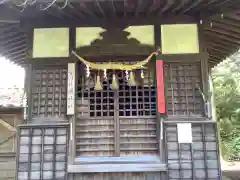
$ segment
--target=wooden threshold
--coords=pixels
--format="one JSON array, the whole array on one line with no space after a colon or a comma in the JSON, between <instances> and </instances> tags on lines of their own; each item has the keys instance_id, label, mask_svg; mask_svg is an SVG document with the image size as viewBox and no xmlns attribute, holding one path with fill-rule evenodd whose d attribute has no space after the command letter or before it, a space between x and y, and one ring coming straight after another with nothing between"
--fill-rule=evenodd
<instances>
[{"instance_id":1,"label":"wooden threshold","mask_svg":"<svg viewBox=\"0 0 240 180\"><path fill-rule=\"evenodd\" d=\"M143 156L130 156L112 157L82 157L80 156L75 158L74 164L77 165L95 164L129 164L144 163L148 164L148 163L152 164L156 163L160 163L160 157L155 155L147 155Z\"/></svg>"},{"instance_id":2,"label":"wooden threshold","mask_svg":"<svg viewBox=\"0 0 240 180\"><path fill-rule=\"evenodd\" d=\"M75 158L74 164L70 165L68 165L68 172L71 173L80 173L101 172L151 172L162 171L166 171L166 164L162 163L159 156L152 155L147 155L145 156L136 156L114 157L79 157Z\"/></svg>"},{"instance_id":3,"label":"wooden threshold","mask_svg":"<svg viewBox=\"0 0 240 180\"><path fill-rule=\"evenodd\" d=\"M77 165L68 165L68 173L85 173L104 172L151 172L166 171L166 164L158 163L154 163L152 164L95 164Z\"/></svg>"}]
</instances>

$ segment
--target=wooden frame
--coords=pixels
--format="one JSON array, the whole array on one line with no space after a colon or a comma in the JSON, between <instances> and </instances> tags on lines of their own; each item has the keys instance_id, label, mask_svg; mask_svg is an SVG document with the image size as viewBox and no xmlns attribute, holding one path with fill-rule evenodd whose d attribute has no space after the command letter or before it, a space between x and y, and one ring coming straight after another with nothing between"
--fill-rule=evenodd
<instances>
[{"instance_id":1,"label":"wooden frame","mask_svg":"<svg viewBox=\"0 0 240 180\"><path fill-rule=\"evenodd\" d=\"M147 172L166 171L166 165L162 161L160 155L161 153L156 156L151 155L147 156L129 156L123 157L125 156L113 157L90 157L88 158L80 156L76 157L76 144L75 140L76 116L76 111L75 113L75 117L71 118L72 126L73 126L72 135L73 139L69 141L71 141L71 164L68 165L68 172L77 173L86 172L84 173L97 172ZM115 123L114 126L115 138L114 143L115 141L115 155L120 155L119 139L120 135L119 121L120 121L119 117L115 114L113 118ZM113 93L115 94L115 99L118 99L117 93ZM84 119L95 119L90 117ZM118 104L118 101L114 101L115 104ZM130 116L130 119L136 117ZM157 127L161 124L157 123ZM161 135L157 133L157 137ZM160 144L161 149L158 150L161 151L162 148ZM148 118L147 116L143 118Z\"/></svg>"},{"instance_id":2,"label":"wooden frame","mask_svg":"<svg viewBox=\"0 0 240 180\"><path fill-rule=\"evenodd\" d=\"M72 157L71 164L69 164L68 169L69 172L125 172L156 171L164 171L166 170L166 166L162 160L163 153L162 150L163 148L161 144L162 133L160 133L161 127L161 123L157 121L157 129L160 129L157 133L157 138L159 142L159 147L158 152L159 150L159 156L149 156L145 158L140 156L114 157L92 157L86 158L79 156L80 157L75 157L75 152L74 152L76 147L75 140L73 139L71 140L72 144L71 146L73 147L71 151L72 155L70 156ZM120 152L119 145L119 119L116 115L112 118L114 118L115 125L115 142L115 153L117 156ZM75 139L76 118L71 118L71 119L73 127L72 133L74 134L72 135ZM99 165L104 166L104 168L99 168ZM144 165L140 163L145 163L147 162L149 163ZM118 169L120 163L122 168ZM140 165L136 167L136 163ZM119 103L116 100L115 103ZM114 162L115 166L113 166L112 162L113 164ZM130 118L135 118L133 117L127 117ZM108 162L112 164L110 164L106 163ZM114 93L115 95L116 97L116 93ZM76 111L75 114L76 116Z\"/></svg>"},{"instance_id":3,"label":"wooden frame","mask_svg":"<svg viewBox=\"0 0 240 180\"><path fill-rule=\"evenodd\" d=\"M22 23L23 28L28 28L26 29L33 28L39 28L60 27L86 27L91 26L93 27L104 26L110 22L113 22L113 24L119 25L123 24L140 25L165 24L171 24L178 23L180 24L197 23L198 19L190 16L184 15L167 15L169 16L158 17L138 18L136 17L131 19L127 18L123 18L119 19L115 18L109 19L106 21L101 22L97 19L93 18L94 19L88 19L80 21L60 21L54 18L49 18L47 22L39 20L40 21L26 21Z\"/></svg>"},{"instance_id":4,"label":"wooden frame","mask_svg":"<svg viewBox=\"0 0 240 180\"><path fill-rule=\"evenodd\" d=\"M64 162L65 175L61 178L65 180L69 179L68 178L66 170L67 170L67 161L69 156L69 152L67 151L69 147L68 141L69 137L69 123L63 122L56 122L58 123L48 124L44 123L36 124L38 123L30 124L23 124L19 126L18 125L17 131L18 137L17 135L18 140L17 141L16 162L17 165L16 170L16 174L17 180L21 172L22 177L23 176L24 176L29 179L32 179L31 171L31 163L35 161L36 162L41 163L40 168L39 168L41 172L40 179L43 179L43 165L46 161L44 157L44 146L46 146L45 133L41 133L42 132L46 130L44 129L53 129L53 140L55 144L55 146L53 146L52 153L54 155L53 160L52 166L53 166L52 170L53 174L53 178L57 178L56 175L60 171L57 171L56 164L57 149L56 147L58 134L57 129L60 128L65 128L66 130L66 134L63 134L65 135L66 139L66 144L64 148L65 150L66 148L65 155L65 156L61 162ZM27 157L28 155L27 162L27 167L24 173L24 175L22 175L20 159L21 154L20 149L21 145L20 140L21 137L28 136L30 144L30 145L25 147L27 147L27 152L24 152ZM32 144L33 137L37 135L33 133L34 129L36 129L40 130L40 141L41 142L37 145L42 147L39 153L39 150L37 153L40 157L40 159L33 159L32 157L34 153L32 153L32 151L34 144ZM23 130L27 130L27 135L25 133L21 134L22 129ZM63 135L61 133L60 136Z\"/></svg>"}]
</instances>

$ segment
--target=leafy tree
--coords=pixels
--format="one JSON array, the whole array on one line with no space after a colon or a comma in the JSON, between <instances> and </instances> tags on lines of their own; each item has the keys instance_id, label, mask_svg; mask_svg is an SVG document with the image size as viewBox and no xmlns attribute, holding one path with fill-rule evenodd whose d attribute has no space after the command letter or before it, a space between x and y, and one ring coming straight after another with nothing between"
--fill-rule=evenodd
<instances>
[{"instance_id":1,"label":"leafy tree","mask_svg":"<svg viewBox=\"0 0 240 180\"><path fill-rule=\"evenodd\" d=\"M215 101L218 121L220 129L220 134L222 155L224 159L231 160L240 160L240 52L238 52L215 68L213 70L213 79L214 85Z\"/></svg>"}]
</instances>

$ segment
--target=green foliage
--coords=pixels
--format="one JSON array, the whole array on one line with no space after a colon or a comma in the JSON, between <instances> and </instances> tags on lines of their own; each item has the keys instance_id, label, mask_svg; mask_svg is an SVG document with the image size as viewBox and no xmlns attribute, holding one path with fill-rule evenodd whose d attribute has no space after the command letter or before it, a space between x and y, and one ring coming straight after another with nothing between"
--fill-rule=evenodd
<instances>
[{"instance_id":1,"label":"green foliage","mask_svg":"<svg viewBox=\"0 0 240 180\"><path fill-rule=\"evenodd\" d=\"M221 150L223 158L227 160L240 160L240 53L237 53L221 64L213 70L213 76L215 101L218 121L220 129Z\"/></svg>"}]
</instances>

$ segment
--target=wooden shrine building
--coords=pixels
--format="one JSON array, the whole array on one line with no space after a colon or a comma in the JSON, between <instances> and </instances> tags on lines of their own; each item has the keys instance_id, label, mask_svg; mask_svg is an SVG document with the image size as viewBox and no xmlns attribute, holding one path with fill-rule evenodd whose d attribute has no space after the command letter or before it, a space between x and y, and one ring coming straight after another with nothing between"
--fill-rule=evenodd
<instances>
[{"instance_id":1,"label":"wooden shrine building","mask_svg":"<svg viewBox=\"0 0 240 180\"><path fill-rule=\"evenodd\" d=\"M26 68L25 94L27 99L24 109L24 124L18 126L16 160L16 180L121 180L221 180L221 175L216 124L211 77L211 69L240 48L240 0L235 0L0 0L0 55Z\"/></svg>"}]
</instances>

